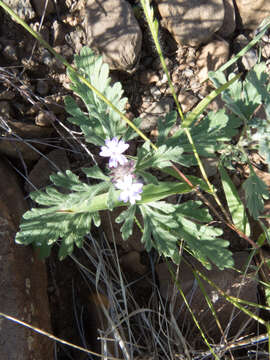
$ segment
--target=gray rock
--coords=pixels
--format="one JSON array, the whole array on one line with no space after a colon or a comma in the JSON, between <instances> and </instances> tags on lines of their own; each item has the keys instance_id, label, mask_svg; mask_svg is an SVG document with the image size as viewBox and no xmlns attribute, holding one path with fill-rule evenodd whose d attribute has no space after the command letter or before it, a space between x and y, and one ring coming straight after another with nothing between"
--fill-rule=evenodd
<instances>
[{"instance_id":1,"label":"gray rock","mask_svg":"<svg viewBox=\"0 0 270 360\"><path fill-rule=\"evenodd\" d=\"M50 175L59 171L67 171L70 167L69 161L67 157L66 152L60 149L52 150L46 157L41 157L29 174L28 181L25 185L25 192L29 193L38 189L43 189L50 184L50 178L49 180Z\"/></svg>"},{"instance_id":2,"label":"gray rock","mask_svg":"<svg viewBox=\"0 0 270 360\"><path fill-rule=\"evenodd\" d=\"M242 23L238 25L242 26L245 29L255 30L260 24L263 20L269 16L270 16L270 1L268 0L235 0L236 6L239 12L240 18Z\"/></svg>"},{"instance_id":3,"label":"gray rock","mask_svg":"<svg viewBox=\"0 0 270 360\"><path fill-rule=\"evenodd\" d=\"M47 277L45 263L37 259L37 254L35 254L31 246L24 246L15 244L14 237L19 225L22 216L27 209L27 204L22 191L16 174L1 157L0 162L1 179L0 184L1 197L0 202L0 240L1 244L0 251L0 267L1 275L0 302L1 312L10 315L38 328L40 328L51 333L50 314L47 293ZM38 358L40 360L48 360L53 359L53 342L48 337L40 335L24 326L19 326L12 321L1 318L0 326L1 334L0 359L21 360L33 360Z\"/></svg>"},{"instance_id":4,"label":"gray rock","mask_svg":"<svg viewBox=\"0 0 270 360\"><path fill-rule=\"evenodd\" d=\"M270 57L270 44L268 43L267 43L263 45L262 50L262 55L265 59L269 59Z\"/></svg>"},{"instance_id":5,"label":"gray rock","mask_svg":"<svg viewBox=\"0 0 270 360\"><path fill-rule=\"evenodd\" d=\"M187 1L179 0L174 0L170 1L158 2L158 8L162 18L162 24L173 36L177 43L184 45L197 46L208 41L212 36L216 32L222 27L224 18L224 7L223 0L213 0L209 1L201 0L191 0Z\"/></svg>"},{"instance_id":6,"label":"gray rock","mask_svg":"<svg viewBox=\"0 0 270 360\"><path fill-rule=\"evenodd\" d=\"M87 0L85 10L85 20L84 25L87 36L88 46L102 53L104 61L109 64L111 69L123 70L131 73L136 68L140 55L142 38L142 34L140 28L134 15L131 7L127 1L123 0L103 0L102 4L95 0Z\"/></svg>"},{"instance_id":7,"label":"gray rock","mask_svg":"<svg viewBox=\"0 0 270 360\"><path fill-rule=\"evenodd\" d=\"M242 58L241 61L245 69L248 71L254 67L258 60L258 55L255 49L249 49L246 53Z\"/></svg>"},{"instance_id":8,"label":"gray rock","mask_svg":"<svg viewBox=\"0 0 270 360\"><path fill-rule=\"evenodd\" d=\"M45 96L47 95L49 90L49 86L48 81L44 80L40 80L42 79L38 80L37 79L36 89L39 94Z\"/></svg>"},{"instance_id":9,"label":"gray rock","mask_svg":"<svg viewBox=\"0 0 270 360\"><path fill-rule=\"evenodd\" d=\"M203 47L197 61L197 67L199 71L197 75L201 83L205 81L208 77L208 71L215 71L221 66L226 63L229 57L229 50L230 52L229 44L225 40L223 41L216 40L208 44Z\"/></svg>"},{"instance_id":10,"label":"gray rock","mask_svg":"<svg viewBox=\"0 0 270 360\"><path fill-rule=\"evenodd\" d=\"M246 276L243 275L249 254L246 252L239 252L234 255L235 266L240 272L230 269L220 270L215 267L210 271L205 269L198 261L191 257L188 258L188 262L206 276L222 290L227 294L250 302L257 303L258 284L254 267L254 262L252 262ZM180 267L178 281L181 288L186 297L193 312L204 332L212 341L219 342L221 335L215 320L211 313L204 296L189 266L182 261ZM212 303L223 330L229 325L228 338L236 335L244 326L247 321L249 324L243 331L247 335L256 324L250 317L236 308L229 302L214 288L207 281L201 280L204 288ZM186 326L191 332L185 334L186 340L194 342L196 335L201 338L190 314L185 305L181 296L176 287L176 302L174 308L178 323L181 327ZM162 297L170 301L173 295L173 288L174 284L167 263L158 264L156 269L160 285L160 292ZM176 268L172 263L170 266L175 273ZM233 316L230 324L230 318L233 313ZM253 311L253 307L249 310Z\"/></svg>"},{"instance_id":11,"label":"gray rock","mask_svg":"<svg viewBox=\"0 0 270 360\"><path fill-rule=\"evenodd\" d=\"M195 105L198 101L198 98L188 92L180 92L180 94L178 96L178 100L184 113L185 113L191 110Z\"/></svg>"},{"instance_id":12,"label":"gray rock","mask_svg":"<svg viewBox=\"0 0 270 360\"><path fill-rule=\"evenodd\" d=\"M172 110L174 102L172 98L170 97L165 97L160 100L161 101L155 102L142 114L141 115L142 121L140 125L140 129L144 131L149 131L153 129L157 124L157 122L158 118L163 117L169 112Z\"/></svg>"},{"instance_id":13,"label":"gray rock","mask_svg":"<svg viewBox=\"0 0 270 360\"><path fill-rule=\"evenodd\" d=\"M31 4L30 0L3 0L3 2L7 4L15 13L19 15L19 17L25 21L28 21L34 18L35 16L35 12L32 7Z\"/></svg>"}]
</instances>

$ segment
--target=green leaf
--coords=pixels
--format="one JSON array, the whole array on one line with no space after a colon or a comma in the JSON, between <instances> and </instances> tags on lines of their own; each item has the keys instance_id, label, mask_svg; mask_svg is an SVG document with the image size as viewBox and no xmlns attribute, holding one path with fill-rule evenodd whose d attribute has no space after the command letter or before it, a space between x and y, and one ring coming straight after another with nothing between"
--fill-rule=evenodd
<instances>
[{"instance_id":1,"label":"green leaf","mask_svg":"<svg viewBox=\"0 0 270 360\"><path fill-rule=\"evenodd\" d=\"M139 206L141 213L143 217L144 226L144 230L142 238L142 242L145 243L145 247L147 251L150 251L153 246L157 250L159 254L179 261L179 257L177 255L179 250L178 247L178 237L171 233L169 229L163 226L164 223L172 225L174 223L172 214L166 214L162 211L158 211L151 208L151 204L147 205L143 205ZM152 240L152 235L154 240Z\"/></svg>"},{"instance_id":2,"label":"green leaf","mask_svg":"<svg viewBox=\"0 0 270 360\"><path fill-rule=\"evenodd\" d=\"M222 234L222 230L206 225L197 223L202 222L211 221L211 215L204 209L200 209L200 203L190 201L182 204L177 205L169 204L163 201L138 205L142 215L144 228L142 242L145 243L146 250L149 251L154 247L161 255L172 258L174 262L179 262L179 257L178 253L179 249L178 244L182 238L188 247L203 264L207 264L208 268L211 268L211 263L213 263L221 269L233 266L233 261L231 252L227 249L229 242L217 237Z\"/></svg>"},{"instance_id":3,"label":"green leaf","mask_svg":"<svg viewBox=\"0 0 270 360\"><path fill-rule=\"evenodd\" d=\"M198 124L193 126L190 130L190 134L196 147L198 154L205 157L214 157L216 156L215 152L221 149L221 147L226 141L230 141L233 136L237 134L237 129L239 125L239 121L231 122L224 109L214 112L209 112ZM178 163L185 166L197 165L197 162L193 154L192 146L188 140L184 129L181 129L166 141L167 147L181 146L181 152L179 157L178 155Z\"/></svg>"},{"instance_id":4,"label":"green leaf","mask_svg":"<svg viewBox=\"0 0 270 360\"><path fill-rule=\"evenodd\" d=\"M259 178L253 170L251 167L251 173L248 179L242 185L245 192L246 199L247 203L247 206L251 215L254 219L257 219L264 209L264 199L269 198L269 193L267 189L267 185Z\"/></svg>"},{"instance_id":5,"label":"green leaf","mask_svg":"<svg viewBox=\"0 0 270 360\"><path fill-rule=\"evenodd\" d=\"M24 214L20 227L20 231L16 236L16 243L27 245L33 243L39 248L41 256L48 256L52 245L60 240L59 256L61 259L73 252L74 244L80 248L83 243L83 237L90 231L92 219L94 220L96 226L100 225L99 215L93 212L91 213L88 209L95 195L99 194L108 188L108 184L102 183L91 186L80 182L77 176L67 170L66 174L58 173L51 176L51 179L54 185L63 188L70 187L72 193L62 193L52 186L47 187L45 192L38 191L30 195L38 204L48 207L34 208ZM75 211L76 207L78 211Z\"/></svg>"},{"instance_id":6,"label":"green leaf","mask_svg":"<svg viewBox=\"0 0 270 360\"><path fill-rule=\"evenodd\" d=\"M199 116L214 99L227 88L232 86L233 83L236 82L240 75L235 75L237 76L232 77L228 82L224 81L224 83L220 83L217 87L217 89L212 91L212 92L203 99L200 102L193 110L193 111L188 114L185 120L182 125L182 129L184 127L190 127Z\"/></svg>"},{"instance_id":7,"label":"green leaf","mask_svg":"<svg viewBox=\"0 0 270 360\"><path fill-rule=\"evenodd\" d=\"M136 167L139 171L144 170L150 168L162 168L167 167L171 165L171 161L178 163L182 153L182 148L178 146L171 147L167 147L167 145L161 145L156 151L149 148L149 144L145 143L142 147L138 149L138 157Z\"/></svg>"},{"instance_id":8,"label":"green leaf","mask_svg":"<svg viewBox=\"0 0 270 360\"><path fill-rule=\"evenodd\" d=\"M79 78L74 71L68 71L68 75L71 81L71 88L83 101L87 109L86 114L81 111L75 101L68 96L65 101L67 112L73 116L67 119L77 125L82 129L87 141L99 146L103 145L106 138L120 137L126 133L126 125L118 113L109 106L86 85ZM90 49L84 46L79 55L75 56L74 61L77 68L90 83L116 107L120 112L125 113L126 98L122 98L123 92L122 86L119 82L111 86L110 84L109 69L108 65L102 62L102 57L97 55ZM129 139L133 135L129 134Z\"/></svg>"},{"instance_id":9,"label":"green leaf","mask_svg":"<svg viewBox=\"0 0 270 360\"><path fill-rule=\"evenodd\" d=\"M177 117L177 113L176 111L172 111L166 115L164 119L160 118L158 120L158 135L157 144L158 148L160 145L166 144L165 143L170 131L176 123Z\"/></svg>"},{"instance_id":10,"label":"green leaf","mask_svg":"<svg viewBox=\"0 0 270 360\"><path fill-rule=\"evenodd\" d=\"M243 204L233 183L227 173L223 166L220 163L218 168L221 176L221 179L228 206L229 208L232 220L235 226L248 236L250 235L250 227L248 221L247 215Z\"/></svg>"},{"instance_id":11,"label":"green leaf","mask_svg":"<svg viewBox=\"0 0 270 360\"><path fill-rule=\"evenodd\" d=\"M116 206L117 200L118 199L116 190L113 184L111 183L110 182L109 193L108 191L107 205L109 210L112 211L115 206Z\"/></svg>"},{"instance_id":12,"label":"green leaf","mask_svg":"<svg viewBox=\"0 0 270 360\"><path fill-rule=\"evenodd\" d=\"M136 170L136 172L137 176L142 177L143 181L147 184L151 184L158 185L159 183L159 182L156 177L149 172L141 170L140 172L140 170Z\"/></svg>"},{"instance_id":13,"label":"green leaf","mask_svg":"<svg viewBox=\"0 0 270 360\"><path fill-rule=\"evenodd\" d=\"M193 220L197 222L210 222L212 219L211 215L210 215L208 210L206 207L202 206L203 204L199 201L195 201L191 200L193 201L187 201L178 205L177 208L177 214L187 218L191 220Z\"/></svg>"},{"instance_id":14,"label":"green leaf","mask_svg":"<svg viewBox=\"0 0 270 360\"><path fill-rule=\"evenodd\" d=\"M116 222L119 223L125 222L124 223L121 228L121 232L124 240L127 240L132 234L133 230L133 226L136 208L136 205L133 205L128 208L128 209L124 211L116 218Z\"/></svg>"},{"instance_id":15,"label":"green leaf","mask_svg":"<svg viewBox=\"0 0 270 360\"><path fill-rule=\"evenodd\" d=\"M260 122L260 126L258 127L257 128L257 133L255 134L258 141L260 155L264 156L270 170L270 124L269 122L264 120Z\"/></svg>"},{"instance_id":16,"label":"green leaf","mask_svg":"<svg viewBox=\"0 0 270 360\"><path fill-rule=\"evenodd\" d=\"M222 234L222 230L214 227L196 224L186 219L181 218L181 222L183 227L179 231L179 236L184 239L189 249L193 252L197 259L201 261L203 265L208 264L207 268L211 270L211 263L215 264L219 269L229 268L233 266L233 262L232 253L228 249L229 242L218 237ZM210 264L209 259L211 262Z\"/></svg>"},{"instance_id":17,"label":"green leaf","mask_svg":"<svg viewBox=\"0 0 270 360\"><path fill-rule=\"evenodd\" d=\"M87 176L87 177L101 180L108 181L110 180L110 177L105 175L102 171L98 166L99 165L95 165L90 168L82 168L82 170Z\"/></svg>"}]
</instances>

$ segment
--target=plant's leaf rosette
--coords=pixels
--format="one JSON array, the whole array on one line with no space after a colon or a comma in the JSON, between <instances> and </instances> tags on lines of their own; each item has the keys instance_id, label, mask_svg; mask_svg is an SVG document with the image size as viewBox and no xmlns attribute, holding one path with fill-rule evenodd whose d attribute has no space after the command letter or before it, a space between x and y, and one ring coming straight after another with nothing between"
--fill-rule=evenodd
<instances>
[{"instance_id":1,"label":"plant's leaf rosette","mask_svg":"<svg viewBox=\"0 0 270 360\"><path fill-rule=\"evenodd\" d=\"M112 183L100 169L94 167L83 171L90 177L104 180L98 184L90 185L82 183L76 175L69 171L52 175L51 180L54 185L47 187L45 191L38 191L31 194L31 198L40 206L25 213L20 228L16 236L16 242L25 245L33 243L40 251L40 255L44 257L49 255L52 245L58 242L60 246L59 254L60 260L72 253L75 245L79 247L83 246L84 236L90 232L92 221L96 227L100 225L99 211L109 209L109 200L114 207L124 206L128 205L118 199L122 191L115 190L110 192ZM228 244L217 237L221 232L217 229L202 224L212 220L206 209L202 209L200 203L191 201L178 205L169 204L161 200L171 195L190 192L190 188L184 183L160 183L156 185L144 185L140 200L128 207L118 218L118 222L124 221L122 228L123 238L126 239L132 235L134 218L137 208L143 217L143 229L142 240L145 244L148 251L153 247L162 255L172 258L175 262L179 262L178 247L179 242L182 238L190 250L199 256L204 260L208 259L221 268L231 266L230 253L226 248ZM72 191L67 193L65 189Z\"/></svg>"}]
</instances>

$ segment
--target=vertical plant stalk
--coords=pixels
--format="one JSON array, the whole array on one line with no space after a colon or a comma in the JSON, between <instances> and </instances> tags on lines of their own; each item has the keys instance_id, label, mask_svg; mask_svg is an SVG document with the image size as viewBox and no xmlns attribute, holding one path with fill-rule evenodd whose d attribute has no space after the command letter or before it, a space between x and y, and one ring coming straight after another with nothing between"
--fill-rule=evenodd
<instances>
[{"instance_id":1,"label":"vertical plant stalk","mask_svg":"<svg viewBox=\"0 0 270 360\"><path fill-rule=\"evenodd\" d=\"M184 126L184 130L191 146L202 175L209 188L210 191L215 200L220 207L226 218L227 222L231 222L230 218L226 211L222 205L214 190L212 185L209 180L199 156L197 150L190 133L185 123L185 119L179 102L174 89L162 52L160 44L158 38L158 23L157 19L154 19L154 15L153 8L151 8L149 0L140 0L142 6L152 35L153 40L155 44L157 52L160 58L162 66L167 78L178 112Z\"/></svg>"},{"instance_id":2,"label":"vertical plant stalk","mask_svg":"<svg viewBox=\"0 0 270 360\"><path fill-rule=\"evenodd\" d=\"M158 23L156 19L154 21L154 15L153 8L151 8L149 0L140 0L142 6L157 50L159 56L161 61L162 66L165 72L172 94L177 107L179 115L182 121L182 125L192 149L202 175L209 188L211 194L220 208L225 217L227 226L237 233L241 237L250 243L253 247L257 248L258 246L248 237L242 232L236 228L232 222L228 213L217 196L215 191L207 176L205 170L201 161L189 130L187 126L189 126L190 122L185 120L183 113L175 92L164 58L162 52L158 38ZM206 203L214 211L218 218L224 221L217 212L214 208L204 197L199 190L195 188L180 171L173 164L172 166L178 173L185 182L195 190ZM203 105L207 104L209 100L209 102L221 92L235 81L241 76L237 75L226 84L226 87L219 89L219 93L215 91L209 99L204 103L200 105L199 110L202 112Z\"/></svg>"},{"instance_id":3,"label":"vertical plant stalk","mask_svg":"<svg viewBox=\"0 0 270 360\"><path fill-rule=\"evenodd\" d=\"M159 56L163 69L165 73L176 105L178 110L179 115L183 123L184 117L182 109L175 92L165 61L158 38L158 23L157 19L154 19L154 15L153 8L151 8L149 0L140 0L142 6L144 11L145 16L151 32L151 34L155 44L156 50Z\"/></svg>"}]
</instances>

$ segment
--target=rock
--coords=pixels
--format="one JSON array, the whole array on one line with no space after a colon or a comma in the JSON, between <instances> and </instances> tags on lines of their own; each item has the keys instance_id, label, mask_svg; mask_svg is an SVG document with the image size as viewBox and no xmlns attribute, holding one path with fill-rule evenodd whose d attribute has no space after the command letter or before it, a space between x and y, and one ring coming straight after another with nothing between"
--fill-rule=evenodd
<instances>
[{"instance_id":1,"label":"rock","mask_svg":"<svg viewBox=\"0 0 270 360\"><path fill-rule=\"evenodd\" d=\"M178 100L184 113L185 113L191 110L195 105L198 101L198 98L191 94L187 92L183 92L185 93L180 93L178 96Z\"/></svg>"},{"instance_id":2,"label":"rock","mask_svg":"<svg viewBox=\"0 0 270 360\"><path fill-rule=\"evenodd\" d=\"M174 102L172 98L170 97L165 97L160 100L160 101L152 103L152 105L148 107L140 117L142 118L142 121L140 125L140 129L144 131L149 131L153 129L156 125L159 117L163 117L169 112L172 110Z\"/></svg>"},{"instance_id":3,"label":"rock","mask_svg":"<svg viewBox=\"0 0 270 360\"><path fill-rule=\"evenodd\" d=\"M123 268L125 272L138 274L141 275L145 274L147 271L147 266L142 264L140 261L140 253L136 251L131 251L126 254L122 255L120 259L120 263Z\"/></svg>"},{"instance_id":4,"label":"rock","mask_svg":"<svg viewBox=\"0 0 270 360\"><path fill-rule=\"evenodd\" d=\"M35 17L35 13L31 5L31 4L30 0L3 0L3 2L7 4L22 20L27 21L28 21L34 18Z\"/></svg>"},{"instance_id":5,"label":"rock","mask_svg":"<svg viewBox=\"0 0 270 360\"><path fill-rule=\"evenodd\" d=\"M111 69L123 70L129 72L134 71L138 63L140 56L142 38L142 34L140 28L134 15L131 7L127 1L123 0L103 0L102 5L95 0L87 0L85 10L85 22L84 24L88 42L88 46L102 53L104 62L108 63Z\"/></svg>"},{"instance_id":6,"label":"rock","mask_svg":"<svg viewBox=\"0 0 270 360\"><path fill-rule=\"evenodd\" d=\"M242 65L244 66L245 70L249 71L250 70L254 67L258 60L258 56L256 50L254 49L249 49L241 59Z\"/></svg>"},{"instance_id":7,"label":"rock","mask_svg":"<svg viewBox=\"0 0 270 360\"><path fill-rule=\"evenodd\" d=\"M15 47L11 45L7 45L3 50L3 54L6 59L10 61L17 61L18 59L18 58L17 54L16 49Z\"/></svg>"},{"instance_id":8,"label":"rock","mask_svg":"<svg viewBox=\"0 0 270 360\"><path fill-rule=\"evenodd\" d=\"M244 29L255 30L260 24L263 20L269 16L270 16L270 4L269 0L235 0L235 3L239 13L240 19L241 22L240 27Z\"/></svg>"},{"instance_id":9,"label":"rock","mask_svg":"<svg viewBox=\"0 0 270 360\"><path fill-rule=\"evenodd\" d=\"M37 82L36 89L39 94L43 96L46 96L47 95L49 90L49 86L48 81L42 80L37 80Z\"/></svg>"},{"instance_id":10,"label":"rock","mask_svg":"<svg viewBox=\"0 0 270 360\"><path fill-rule=\"evenodd\" d=\"M53 113L46 111L41 111L36 115L35 119L35 123L37 126L44 127L51 127L52 123L55 119L55 115Z\"/></svg>"},{"instance_id":11,"label":"rock","mask_svg":"<svg viewBox=\"0 0 270 360\"><path fill-rule=\"evenodd\" d=\"M224 7L223 0L214 0L210 1L200 0L191 0L187 1L181 0L170 1L158 2L158 9L162 18L162 25L171 33L178 44L192 46L196 47L203 43L207 42L212 36L216 32L222 27L224 19Z\"/></svg>"},{"instance_id":12,"label":"rock","mask_svg":"<svg viewBox=\"0 0 270 360\"><path fill-rule=\"evenodd\" d=\"M31 171L28 177L28 180L25 185L25 192L29 193L36 190L45 188L50 182L49 176L54 173L58 171L65 171L70 168L70 164L65 151L58 149L52 151L48 154L40 159Z\"/></svg>"},{"instance_id":13,"label":"rock","mask_svg":"<svg viewBox=\"0 0 270 360\"><path fill-rule=\"evenodd\" d=\"M26 121L16 121L11 118L4 118L10 128L10 132L6 132L1 138L0 145L0 153L4 154L9 157L22 158L26 161L33 161L37 160L40 156L39 151L44 151L46 148L46 145L31 143L30 139L35 139L36 142L42 142L42 138L46 138L52 135L53 130L52 128L40 127Z\"/></svg>"},{"instance_id":14,"label":"rock","mask_svg":"<svg viewBox=\"0 0 270 360\"><path fill-rule=\"evenodd\" d=\"M1 194L0 205L0 240L1 244L0 251L0 268L2 280L0 290L0 304L1 312L19 319L29 324L46 331L51 332L50 316L47 293L47 281L45 264L37 259L32 248L14 244L14 237L22 216L27 209L27 205L24 199L24 195L20 188L16 174L10 168L3 159L0 159L0 169L1 173L0 190ZM14 360L34 360L38 358L40 360L49 360L53 358L53 341L47 337L39 334L29 329L24 326L20 326L9 320L1 318L1 335L0 358Z\"/></svg>"},{"instance_id":15,"label":"rock","mask_svg":"<svg viewBox=\"0 0 270 360\"><path fill-rule=\"evenodd\" d=\"M47 106L48 110L52 112L56 115L62 114L65 113L64 100L64 96L60 93L56 93L51 95L50 95L45 98L46 108Z\"/></svg>"},{"instance_id":16,"label":"rock","mask_svg":"<svg viewBox=\"0 0 270 360\"><path fill-rule=\"evenodd\" d=\"M270 44L268 43L267 43L263 45L262 50L262 55L265 59L269 59L270 57Z\"/></svg>"},{"instance_id":17,"label":"rock","mask_svg":"<svg viewBox=\"0 0 270 360\"><path fill-rule=\"evenodd\" d=\"M226 38L230 36L234 33L236 26L236 21L235 10L233 0L223 0L224 2L224 7L225 11L223 24L221 28L219 29L217 33L223 38Z\"/></svg>"},{"instance_id":18,"label":"rock","mask_svg":"<svg viewBox=\"0 0 270 360\"><path fill-rule=\"evenodd\" d=\"M189 257L188 260L193 266L206 276L228 295L237 297L250 302L257 303L257 281L255 271L253 261L249 269L246 277L239 272L232 269L228 269L221 271L214 267L210 271L205 269L198 261L193 258ZM190 306L194 314L207 337L216 343L220 341L221 335L214 318L211 313L204 296L189 266L182 261L180 267L179 275L178 279L180 287L187 298ZM212 303L224 331L229 324L228 338L236 335L249 319L249 325L244 329L244 333L248 334L252 327L256 324L254 320L250 321L250 317L236 308L222 297L219 292L205 281L201 279L202 284ZM189 336L185 331L185 337L187 341L194 341L197 334L199 339L201 338L190 314L183 302L181 295L178 293L176 287L176 302L174 307L178 323L181 327L186 326L190 331ZM162 263L157 265L156 269L160 285L160 292L162 297L168 301L172 298L174 285L170 272L166 263ZM243 252L239 252L234 255L235 267L243 272L248 259L249 253ZM169 266L175 271L176 267L172 264ZM230 318L234 311L234 315L229 326ZM250 310L254 312L253 307Z\"/></svg>"},{"instance_id":19,"label":"rock","mask_svg":"<svg viewBox=\"0 0 270 360\"><path fill-rule=\"evenodd\" d=\"M150 90L150 94L152 95L153 99L158 100L161 98L162 94L160 90L157 86L156 87L155 85L151 87Z\"/></svg>"},{"instance_id":20,"label":"rock","mask_svg":"<svg viewBox=\"0 0 270 360\"><path fill-rule=\"evenodd\" d=\"M217 70L221 66L226 63L229 58L229 44L225 41L216 40L208 44L203 47L197 61L197 66L199 70L197 75L201 83L205 81L208 77L208 72Z\"/></svg>"},{"instance_id":21,"label":"rock","mask_svg":"<svg viewBox=\"0 0 270 360\"><path fill-rule=\"evenodd\" d=\"M46 3L46 1L47 1L46 13L45 14L46 16L54 12L54 7L53 0L37 0L32 0L32 3L35 10L38 16L42 17L45 9Z\"/></svg>"}]
</instances>

